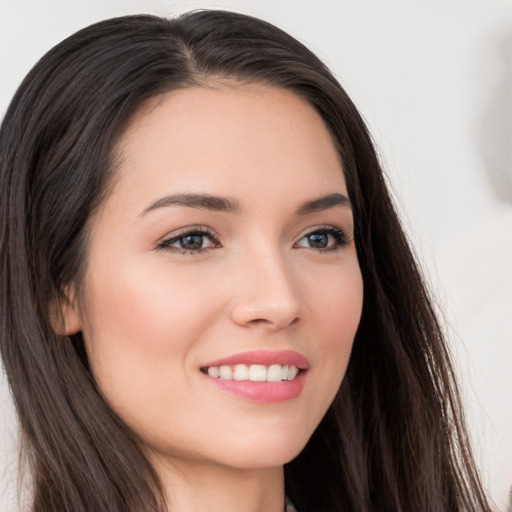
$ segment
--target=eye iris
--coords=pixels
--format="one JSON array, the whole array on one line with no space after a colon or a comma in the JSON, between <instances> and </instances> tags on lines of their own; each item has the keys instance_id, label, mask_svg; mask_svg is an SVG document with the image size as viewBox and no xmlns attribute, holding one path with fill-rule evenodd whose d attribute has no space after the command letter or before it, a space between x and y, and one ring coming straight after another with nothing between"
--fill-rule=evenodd
<instances>
[{"instance_id":1,"label":"eye iris","mask_svg":"<svg viewBox=\"0 0 512 512\"><path fill-rule=\"evenodd\" d=\"M203 236L198 234L194 234L192 235L188 235L180 238L180 244L181 248L189 250L194 250L202 248L203 244Z\"/></svg>"},{"instance_id":2,"label":"eye iris","mask_svg":"<svg viewBox=\"0 0 512 512\"><path fill-rule=\"evenodd\" d=\"M324 233L313 233L309 235L308 236L309 242L311 247L316 248L324 248L328 246L328 234Z\"/></svg>"}]
</instances>

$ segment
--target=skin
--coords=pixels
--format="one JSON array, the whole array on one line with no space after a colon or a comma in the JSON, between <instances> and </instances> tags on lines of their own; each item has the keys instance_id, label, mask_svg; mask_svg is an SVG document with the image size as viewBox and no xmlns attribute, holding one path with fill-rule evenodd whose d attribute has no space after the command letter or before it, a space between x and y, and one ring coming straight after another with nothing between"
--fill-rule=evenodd
<instances>
[{"instance_id":1,"label":"skin","mask_svg":"<svg viewBox=\"0 0 512 512\"><path fill-rule=\"evenodd\" d=\"M152 99L136 114L116 148L122 160L115 187L93 218L82 296L65 307L65 328L68 334L82 329L93 374L104 396L121 418L139 434L143 448L162 478L173 511L283 511L283 466L300 452L332 402L346 369L362 308L362 281L353 239L353 220L350 206L338 205L303 214L296 213L301 204L332 193L348 196L340 160L326 126L311 106L291 92L260 85L229 87L221 85L210 88L190 88ZM259 403L222 391L199 369L208 362L250 350L296 350L310 361L302 391L298 397L274 403ZM240 211L217 211L180 205L154 206L161 197L187 193L228 197L237 202ZM184 253L175 236L197 226L208 227L215 236L200 238L203 250ZM331 233L321 233L331 251L321 251L307 235L329 226L343 231L346 241L339 244ZM158 247L164 239L175 239L171 247Z\"/></svg>"}]
</instances>

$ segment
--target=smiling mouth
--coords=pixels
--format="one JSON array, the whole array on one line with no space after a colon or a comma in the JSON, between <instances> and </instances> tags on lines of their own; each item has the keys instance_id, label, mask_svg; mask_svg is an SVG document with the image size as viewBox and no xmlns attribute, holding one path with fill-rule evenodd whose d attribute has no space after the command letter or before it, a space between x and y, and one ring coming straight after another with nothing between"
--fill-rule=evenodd
<instances>
[{"instance_id":1,"label":"smiling mouth","mask_svg":"<svg viewBox=\"0 0 512 512\"><path fill-rule=\"evenodd\" d=\"M297 366L291 365L272 364L268 366L260 364L253 364L249 365L243 364L238 364L234 365L229 365L213 366L201 368L202 372L213 378L223 380L245 381L258 382L270 382L293 381L301 371Z\"/></svg>"}]
</instances>

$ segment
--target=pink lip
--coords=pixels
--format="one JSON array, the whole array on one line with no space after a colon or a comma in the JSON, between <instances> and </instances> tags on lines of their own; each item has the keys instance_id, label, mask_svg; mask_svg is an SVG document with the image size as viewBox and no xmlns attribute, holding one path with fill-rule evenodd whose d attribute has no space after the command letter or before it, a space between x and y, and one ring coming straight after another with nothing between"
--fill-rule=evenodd
<instances>
[{"instance_id":1,"label":"pink lip","mask_svg":"<svg viewBox=\"0 0 512 512\"><path fill-rule=\"evenodd\" d=\"M253 402L266 403L275 403L296 398L301 392L304 386L309 366L308 360L300 354L294 351L251 351L230 356L210 362L201 368L216 366L232 366L238 364L261 364L267 366L274 364L291 365L298 367L300 371L294 380L277 382L261 382L226 380L218 378L213 378L204 373L203 374L206 379L223 391Z\"/></svg>"},{"instance_id":2,"label":"pink lip","mask_svg":"<svg viewBox=\"0 0 512 512\"><path fill-rule=\"evenodd\" d=\"M225 380L218 378L212 378L205 374L203 375L207 379L221 390L247 400L262 403L274 403L292 399L297 397L301 392L305 384L305 380L307 375L307 371L301 371L294 380L290 381L272 382L255 382L247 381Z\"/></svg>"},{"instance_id":3,"label":"pink lip","mask_svg":"<svg viewBox=\"0 0 512 512\"><path fill-rule=\"evenodd\" d=\"M308 360L302 355L297 352L289 350L283 351L253 351L236 354L217 360L208 363L202 366L204 368L215 366L233 365L240 364L261 364L267 366L274 364L289 365L295 366L302 370L308 369L309 365Z\"/></svg>"}]
</instances>

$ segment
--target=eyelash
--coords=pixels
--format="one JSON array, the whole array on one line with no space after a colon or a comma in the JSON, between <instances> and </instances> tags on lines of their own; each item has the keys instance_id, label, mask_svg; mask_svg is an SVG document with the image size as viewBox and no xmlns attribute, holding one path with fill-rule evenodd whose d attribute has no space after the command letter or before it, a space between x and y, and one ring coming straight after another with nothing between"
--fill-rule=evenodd
<instances>
[{"instance_id":1,"label":"eyelash","mask_svg":"<svg viewBox=\"0 0 512 512\"><path fill-rule=\"evenodd\" d=\"M321 226L323 227L316 228L310 231L302 236L299 241L305 238L314 234L324 234L331 235L334 239L335 242L332 246L324 248L314 248L310 247L309 249L317 252L332 252L336 251L345 246L348 245L349 241L344 231L338 228L331 226Z\"/></svg>"},{"instance_id":2,"label":"eyelash","mask_svg":"<svg viewBox=\"0 0 512 512\"><path fill-rule=\"evenodd\" d=\"M212 231L206 227L200 226L201 227L188 228L180 232L169 238L163 240L157 245L156 249L162 249L167 250L181 254L199 254L209 249L220 247L220 244ZM194 249L187 249L175 247L171 247L171 245L186 237L190 237L193 236L209 237L213 243L213 247Z\"/></svg>"},{"instance_id":3,"label":"eyelash","mask_svg":"<svg viewBox=\"0 0 512 512\"><path fill-rule=\"evenodd\" d=\"M210 249L221 247L216 235L208 228L202 226L195 228L189 228L169 238L162 240L156 247L157 250L166 250L180 254L187 255L187 254L196 255L204 252ZM303 247L316 252L333 252L340 249L348 244L348 239L343 230L330 226L322 226L306 233L299 239L299 242L309 236L316 234L323 234L330 235L334 238L335 242L332 246L323 248ZM172 244L179 242L184 237L198 236L211 238L212 246L206 247L202 247L198 249L188 249L172 247Z\"/></svg>"}]
</instances>

